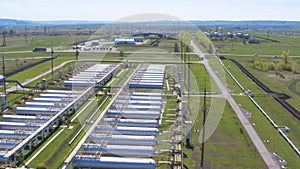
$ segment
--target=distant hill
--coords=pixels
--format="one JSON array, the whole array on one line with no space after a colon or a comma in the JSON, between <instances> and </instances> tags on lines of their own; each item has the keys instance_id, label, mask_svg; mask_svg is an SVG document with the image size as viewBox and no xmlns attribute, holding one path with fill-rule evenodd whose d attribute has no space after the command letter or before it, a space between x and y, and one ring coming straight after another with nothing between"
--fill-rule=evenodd
<instances>
[{"instance_id":1,"label":"distant hill","mask_svg":"<svg viewBox=\"0 0 300 169\"><path fill-rule=\"evenodd\" d=\"M239 28L243 29L249 27L271 28L275 28L300 27L300 21L275 21L269 20L263 21L265 20L243 21L230 21L222 20L208 21L190 20L192 21L187 21L195 25L200 27L209 26L219 26L224 27ZM113 23L110 21L97 21L75 20L70 20L48 21L32 21L28 20L6 19L1 19L0 17L0 28L7 27L28 26L35 26L56 25L87 25L104 24Z\"/></svg>"},{"instance_id":2,"label":"distant hill","mask_svg":"<svg viewBox=\"0 0 300 169\"><path fill-rule=\"evenodd\" d=\"M281 21L263 20L244 21L225 21L221 20L209 21L202 21L192 20L191 23L200 27L211 26L216 26L234 28L238 29L253 28L253 27L260 28L270 29L271 28L281 28L296 27L300 27L300 21Z\"/></svg>"},{"instance_id":3,"label":"distant hill","mask_svg":"<svg viewBox=\"0 0 300 169\"><path fill-rule=\"evenodd\" d=\"M11 26L9 27L15 26L19 26L30 25L34 24L30 21L21 20L11 19L1 19L0 17L0 27L4 27Z\"/></svg>"},{"instance_id":4,"label":"distant hill","mask_svg":"<svg viewBox=\"0 0 300 169\"><path fill-rule=\"evenodd\" d=\"M104 24L111 23L108 21L93 21L75 20L68 20L50 21L32 21L26 20L8 19L1 19L0 17L0 27L9 27L26 26L36 26L53 25L89 25L100 24Z\"/></svg>"}]
</instances>

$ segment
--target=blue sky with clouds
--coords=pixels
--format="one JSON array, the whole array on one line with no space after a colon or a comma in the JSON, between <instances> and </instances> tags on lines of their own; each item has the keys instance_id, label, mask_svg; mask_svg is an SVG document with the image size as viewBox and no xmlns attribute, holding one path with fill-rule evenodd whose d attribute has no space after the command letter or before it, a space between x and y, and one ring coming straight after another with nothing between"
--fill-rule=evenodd
<instances>
[{"instance_id":1,"label":"blue sky with clouds","mask_svg":"<svg viewBox=\"0 0 300 169\"><path fill-rule=\"evenodd\" d=\"M293 20L300 21L300 0L226 0L144 0L83 0L79 1L73 0L0 0L0 4L1 8L0 13L0 18L7 18L31 20L83 20L114 21L134 14L151 13L159 13L171 15L186 20Z\"/></svg>"}]
</instances>

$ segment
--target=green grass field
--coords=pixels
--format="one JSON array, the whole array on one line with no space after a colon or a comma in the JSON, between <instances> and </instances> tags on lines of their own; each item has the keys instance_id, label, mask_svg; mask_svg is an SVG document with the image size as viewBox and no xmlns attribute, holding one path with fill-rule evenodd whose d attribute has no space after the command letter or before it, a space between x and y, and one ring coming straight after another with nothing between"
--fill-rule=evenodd
<instances>
[{"instance_id":1,"label":"green grass field","mask_svg":"<svg viewBox=\"0 0 300 169\"><path fill-rule=\"evenodd\" d=\"M291 54L289 55L299 56L300 54L300 36L295 35L295 36L282 35L274 34L270 34L269 37L271 39L281 41L279 42L273 42L266 40L260 39L258 38L260 42L259 44L243 44L242 41L238 40L230 40L230 39L222 41L215 41L213 42L218 49L220 54L249 54L254 55L252 54L265 55L275 55L280 56L284 50L290 50ZM255 36L267 37L267 35L265 34L260 33L256 33Z\"/></svg>"},{"instance_id":2,"label":"green grass field","mask_svg":"<svg viewBox=\"0 0 300 169\"><path fill-rule=\"evenodd\" d=\"M268 149L271 153L276 152L285 160L286 160L288 164L288 168L295 169L299 168L299 157L292 149L289 145L277 131L266 119L263 115L253 104L246 96L234 96L234 98L239 105L244 109L250 112L251 112L253 117L249 119L249 120L251 124L255 123L255 124L254 128L262 140L269 140L269 142L265 144ZM265 98L261 98L263 101L263 105L260 101L259 103L263 108L270 107L268 110L273 108L271 107L274 106L274 100ZM275 109L279 107L275 106L273 111L276 112L281 113ZM298 141L299 135L294 136L297 137L295 141L296 144ZM293 123L286 122L284 123L288 125ZM291 137L292 138L289 133L287 133L289 137ZM294 130L298 130L297 129L298 127L297 126ZM276 123L278 122L274 119L273 119ZM269 111L266 113L270 113ZM271 117L275 118L275 116ZM293 124L297 124L297 122L295 123ZM296 134L298 131L295 132L295 133Z\"/></svg>"},{"instance_id":3,"label":"green grass field","mask_svg":"<svg viewBox=\"0 0 300 169\"><path fill-rule=\"evenodd\" d=\"M15 51L32 51L33 48L37 47L50 48L53 46L54 50L58 50L71 49L73 45L72 44L76 43L76 39L78 42L86 40L91 36L89 35L73 35L69 34L71 35L55 36L37 36L35 35L31 36L27 36L27 38L24 36L18 36L6 37L6 48L5 46L3 50L4 52ZM2 42L2 37L1 35L0 41Z\"/></svg>"},{"instance_id":4,"label":"green grass field","mask_svg":"<svg viewBox=\"0 0 300 169\"><path fill-rule=\"evenodd\" d=\"M271 152L277 152L287 161L290 168L297 168L297 155L288 144L280 135L271 125L262 114L246 96L242 95L236 95L234 97L238 104L244 109L252 113L253 117L250 119L251 123L255 123L255 129L260 136L262 140L269 140L270 142L265 144ZM288 137L299 147L300 145L298 141L296 141L300 139L300 130L298 130L298 121L275 101L270 95L254 95L254 98L276 123L276 124L286 126L294 129L288 133ZM263 92L256 85L233 64L227 60L223 60L224 65L230 65L230 71L235 77L243 86L249 88L254 94L254 91L259 92ZM238 88L236 84L234 86L232 80L227 78L229 81L229 88L236 89ZM240 91L236 93L242 92Z\"/></svg>"},{"instance_id":5,"label":"green grass field","mask_svg":"<svg viewBox=\"0 0 300 169\"><path fill-rule=\"evenodd\" d=\"M205 168L266 168L265 164L250 139L234 112L226 102L221 120L216 130L206 143L205 160ZM248 98L239 94L243 92L227 74L223 74L223 68L219 66L219 63L210 60L210 64L215 68L216 72L233 92L233 96L237 102L242 108L251 112L253 116L249 121L256 124L254 127L262 140L268 139L270 142L265 144L270 152L276 152L286 160L290 169L299 168L299 158L286 142L251 102ZM244 87L251 90L255 95L255 99L267 112L276 123L280 125L285 125L291 128L291 132L287 133L290 139L300 148L300 137L299 122L295 119L273 100L270 95L265 95L264 92L247 77L233 64L226 59L223 62ZM240 42L229 42L231 41L214 42L219 48L220 53L247 54L263 54L280 55L283 50L291 50L291 55L300 55L300 37L293 37L282 35L270 35L270 38L281 41L278 43L262 40L260 44L256 45L244 45ZM161 39L158 47L151 48L143 46L139 47L123 46L118 50L124 50L124 56L121 58L119 53L108 53L103 55L103 60L117 60L121 61L127 59L143 61L179 61L170 52L174 52L174 44L177 40L171 40ZM42 152L29 166L35 168L41 166L46 166L49 168L60 168L63 161L79 141L79 138L69 147L67 143L79 128L81 123L77 120L70 124L74 129L65 129L61 135ZM86 36L72 36L34 37L26 37L33 42L25 42L25 37L12 37L7 39L8 46L4 51L16 51L31 50L35 47L51 47L53 43L54 49L70 49L71 43L89 38ZM288 101L300 110L300 98L286 88L292 79L299 78L299 75L288 74L286 79L281 79L268 72L259 72L254 70L250 70L255 76L272 89L279 92L288 92L293 98ZM193 120L192 137L191 143L194 148L192 149L184 147L184 153L186 157L183 164L188 168L199 168L200 162L200 149L199 136L202 124L202 114L198 114ZM218 92L216 85L211 80L202 64L194 63L191 66L191 71L194 77L193 81L194 91L201 93L206 86L207 91ZM8 78L15 79L22 82L50 69L50 60L33 68L29 69ZM170 126L166 120L174 120L173 114L176 107L176 97L169 97L166 103L163 126L159 130L169 129ZM54 66L75 58L75 53L55 53L62 56L54 60ZM50 53L28 53L24 54L5 54L6 58L14 58L46 56ZM249 60L255 57L240 57L236 57L244 66L248 68ZM199 102L193 102L199 98L193 98L191 107L194 112L199 112ZM161 153L155 160L169 160L169 153ZM82 116L86 116L97 103L93 103ZM192 62L198 61L198 55L189 55ZM225 100L218 98L213 98L220 103L225 103ZM22 94L18 93L7 97L11 98L20 96ZM155 54L148 51L166 52L164 54ZM300 81L296 85L296 89L300 91ZM157 168L168 168L168 165L162 165ZM47 140L54 136L60 129L51 135ZM11 63L10 70L14 67L16 63ZM143 54L133 53L137 51L143 51ZM296 62L300 63L300 59L297 59ZM30 85L40 81L40 80L34 82ZM83 132L79 137L83 137ZM234 50L231 50L232 44ZM125 72L120 74L123 76ZM207 100L211 101L211 97ZM50 77L50 74L45 77ZM160 158L162 156L167 158Z\"/></svg>"},{"instance_id":6,"label":"green grass field","mask_svg":"<svg viewBox=\"0 0 300 169\"><path fill-rule=\"evenodd\" d=\"M266 168L264 162L257 151L233 110L231 108L227 102L221 120L213 134L205 143L205 153L204 168ZM193 120L193 126L191 132L191 144L193 147L192 149L187 147L185 141L184 153L186 157L184 159L184 166L189 169L196 168L200 168L201 148L201 139L200 135L202 127L202 113L198 114L197 119Z\"/></svg>"},{"instance_id":7,"label":"green grass field","mask_svg":"<svg viewBox=\"0 0 300 169\"><path fill-rule=\"evenodd\" d=\"M227 58L233 58L240 62L245 68L249 71L258 79L264 84L272 90L278 92L287 94L291 96L291 99L286 100L300 111L300 106L299 104L300 100L300 96L296 94L292 91L287 88L290 84L290 83L297 79L300 79L300 74L295 74L291 72L284 72L280 73L284 76L284 78L280 77L281 76L275 74L275 71L266 71L268 72L254 70L249 66L251 62L255 57L246 57L230 56ZM231 68L230 71L236 71L237 68L234 68L234 64L229 62L230 61L224 61L224 65L225 63L232 66L232 70ZM273 58L264 58L262 59L269 60L273 60ZM250 81L248 82L250 83L245 83L243 84L247 85L254 82ZM253 86L254 88L258 88L258 86ZM251 90L251 87L250 89L253 93L254 91ZM299 82L296 84L299 85ZM297 65L300 66L300 64ZM237 71L240 72L242 71Z\"/></svg>"},{"instance_id":8,"label":"green grass field","mask_svg":"<svg viewBox=\"0 0 300 169\"><path fill-rule=\"evenodd\" d=\"M213 83L210 78L204 66L205 65L199 64L191 64L191 75L190 75L192 79L190 80L196 81L196 84L192 83L192 85L197 85L194 87L192 87L191 92L194 90L197 92L203 92L205 87L207 90L207 92L212 92L213 88L212 89L211 83ZM187 74L186 76L188 76Z\"/></svg>"},{"instance_id":9,"label":"green grass field","mask_svg":"<svg viewBox=\"0 0 300 169\"><path fill-rule=\"evenodd\" d=\"M17 74L13 75L8 78L8 80L17 80L21 83L25 81L27 79L29 79L49 70L50 70L51 66L51 61L48 61L26 70ZM60 57L56 59L55 59L53 63L54 66L60 65L62 63L66 61L72 60L74 58L64 57ZM10 87L15 84L8 84L7 88L8 87Z\"/></svg>"}]
</instances>

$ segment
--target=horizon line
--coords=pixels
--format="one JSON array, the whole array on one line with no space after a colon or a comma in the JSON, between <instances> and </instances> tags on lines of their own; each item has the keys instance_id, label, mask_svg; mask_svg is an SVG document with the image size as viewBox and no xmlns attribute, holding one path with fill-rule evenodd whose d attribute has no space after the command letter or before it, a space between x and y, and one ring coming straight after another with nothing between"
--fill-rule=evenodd
<instances>
[{"instance_id":1,"label":"horizon line","mask_svg":"<svg viewBox=\"0 0 300 169\"><path fill-rule=\"evenodd\" d=\"M41 22L51 22L68 21L75 21L80 22L78 21L85 22L117 22L121 20L102 20L78 19L57 19L43 20L28 19L12 18L4 18L0 17L0 19L14 20L21 21ZM186 20L177 20L180 21L217 21L237 22L250 21L248 22L255 21L274 21L283 22L281 21L288 22L300 22L300 20L292 20L274 19L240 19L242 20L234 19L186 19L188 20L184 19ZM167 20L154 20L157 21L169 21ZM169 20L172 21L177 21L175 20ZM144 22L142 21L136 21L139 22ZM145 22L147 22L146 20Z\"/></svg>"}]
</instances>

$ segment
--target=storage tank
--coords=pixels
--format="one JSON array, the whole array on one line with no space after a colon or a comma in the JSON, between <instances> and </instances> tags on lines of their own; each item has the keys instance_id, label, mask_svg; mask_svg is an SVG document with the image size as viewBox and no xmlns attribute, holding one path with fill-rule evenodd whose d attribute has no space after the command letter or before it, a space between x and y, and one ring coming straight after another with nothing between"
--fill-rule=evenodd
<instances>
[{"instance_id":1,"label":"storage tank","mask_svg":"<svg viewBox=\"0 0 300 169\"><path fill-rule=\"evenodd\" d=\"M150 80L157 81L161 82L162 80L162 78L161 77L153 76L155 77L149 76L142 76L140 77L136 77L131 80L133 81L137 81L142 79L143 80L147 80L150 81L148 80L152 81Z\"/></svg>"},{"instance_id":2,"label":"storage tank","mask_svg":"<svg viewBox=\"0 0 300 169\"><path fill-rule=\"evenodd\" d=\"M55 108L60 109L66 106L67 104L63 102L26 102L25 105L26 107L30 107L45 108Z\"/></svg>"},{"instance_id":3,"label":"storage tank","mask_svg":"<svg viewBox=\"0 0 300 169\"><path fill-rule=\"evenodd\" d=\"M40 107L45 108L54 107L56 104L53 102L25 102L25 107Z\"/></svg>"},{"instance_id":4,"label":"storage tank","mask_svg":"<svg viewBox=\"0 0 300 169\"><path fill-rule=\"evenodd\" d=\"M68 103L72 102L75 98L33 98L33 102L49 102L64 103Z\"/></svg>"},{"instance_id":5,"label":"storage tank","mask_svg":"<svg viewBox=\"0 0 300 169\"><path fill-rule=\"evenodd\" d=\"M114 145L150 145L152 146L156 144L156 140L155 136L144 136L126 135L115 135L97 134L91 134L90 136L91 142L100 143L107 142L107 144Z\"/></svg>"},{"instance_id":6,"label":"storage tank","mask_svg":"<svg viewBox=\"0 0 300 169\"><path fill-rule=\"evenodd\" d=\"M48 116L31 116L15 115L3 115L2 120L2 121L17 122L37 122L41 123L46 121L49 120L50 117Z\"/></svg>"},{"instance_id":7,"label":"storage tank","mask_svg":"<svg viewBox=\"0 0 300 169\"><path fill-rule=\"evenodd\" d=\"M163 83L144 83L140 82L142 83L136 82L130 82L129 85L130 88L147 88L158 89L162 89L164 85Z\"/></svg>"},{"instance_id":8,"label":"storage tank","mask_svg":"<svg viewBox=\"0 0 300 169\"><path fill-rule=\"evenodd\" d=\"M135 158L115 157L110 157L100 156L102 157L97 156L81 155L76 155L76 156L73 162L73 167L90 168L97 168L116 169L155 169L156 165L156 163L153 159L149 158Z\"/></svg>"},{"instance_id":9,"label":"storage tank","mask_svg":"<svg viewBox=\"0 0 300 169\"><path fill-rule=\"evenodd\" d=\"M75 93L73 91L63 90L47 90L46 93L51 94L70 94Z\"/></svg>"},{"instance_id":10,"label":"storage tank","mask_svg":"<svg viewBox=\"0 0 300 169\"><path fill-rule=\"evenodd\" d=\"M133 82L140 83L148 83L152 84L153 82L153 84L157 83L161 83L164 81L160 80L156 80L152 79L151 80L140 78L139 79L131 80L131 83L135 83Z\"/></svg>"},{"instance_id":11,"label":"storage tank","mask_svg":"<svg viewBox=\"0 0 300 169\"><path fill-rule=\"evenodd\" d=\"M15 140L0 140L0 149L8 149L13 147L21 141Z\"/></svg>"},{"instance_id":12,"label":"storage tank","mask_svg":"<svg viewBox=\"0 0 300 169\"><path fill-rule=\"evenodd\" d=\"M49 115L53 115L59 111L61 109L52 109L42 108L26 107L17 107L16 109L16 113L19 114L26 114L30 115L37 114Z\"/></svg>"},{"instance_id":13,"label":"storage tank","mask_svg":"<svg viewBox=\"0 0 300 169\"><path fill-rule=\"evenodd\" d=\"M83 154L92 154L101 153L106 156L108 155L119 156L142 157L150 157L154 155L154 148L151 146L144 146L126 145L127 146L121 145L103 145L97 144L91 143L93 144L83 144L82 148Z\"/></svg>"},{"instance_id":14,"label":"storage tank","mask_svg":"<svg viewBox=\"0 0 300 169\"><path fill-rule=\"evenodd\" d=\"M29 131L21 131L5 130L0 130L0 138L3 139L23 139L30 135L31 132Z\"/></svg>"},{"instance_id":15,"label":"storage tank","mask_svg":"<svg viewBox=\"0 0 300 169\"><path fill-rule=\"evenodd\" d=\"M115 126L99 125L95 127L94 132L97 133L102 133L106 134L107 133L119 135L134 135L151 136L155 136L159 134L159 130L157 128L141 127L133 127Z\"/></svg>"},{"instance_id":16,"label":"storage tank","mask_svg":"<svg viewBox=\"0 0 300 169\"><path fill-rule=\"evenodd\" d=\"M118 99L133 100L139 100L150 101L148 100L157 101L162 101L162 97L158 97L154 96L153 97L145 96L128 96L130 97L126 96L121 96L119 97L118 98Z\"/></svg>"},{"instance_id":17,"label":"storage tank","mask_svg":"<svg viewBox=\"0 0 300 169\"><path fill-rule=\"evenodd\" d=\"M123 126L136 127L157 127L158 125L158 124L157 120L152 120L136 119L124 119L108 118L104 118L101 123L111 124L115 124L119 126Z\"/></svg>"},{"instance_id":18,"label":"storage tank","mask_svg":"<svg viewBox=\"0 0 300 169\"><path fill-rule=\"evenodd\" d=\"M114 106L119 107L124 107L124 110L130 110L141 111L145 111L149 110L149 111L151 110L156 111L160 111L162 107L160 106L162 105L143 105L129 104L125 105L125 106L121 104L114 104Z\"/></svg>"},{"instance_id":19,"label":"storage tank","mask_svg":"<svg viewBox=\"0 0 300 169\"><path fill-rule=\"evenodd\" d=\"M74 76L71 78L78 79L82 79L83 81L85 80L89 81L87 80L98 79L100 78L94 75L81 75L79 74Z\"/></svg>"},{"instance_id":20,"label":"storage tank","mask_svg":"<svg viewBox=\"0 0 300 169\"><path fill-rule=\"evenodd\" d=\"M36 130L39 126L40 128L40 125L36 123L37 124L32 123L34 124L29 124L18 122L6 122L0 121L0 128L4 130Z\"/></svg>"},{"instance_id":21,"label":"storage tank","mask_svg":"<svg viewBox=\"0 0 300 169\"><path fill-rule=\"evenodd\" d=\"M67 86L72 86L85 87L90 86L95 84L95 82L80 81L64 81L64 85Z\"/></svg>"},{"instance_id":22,"label":"storage tank","mask_svg":"<svg viewBox=\"0 0 300 169\"><path fill-rule=\"evenodd\" d=\"M40 94L40 97L43 98L76 98L77 96L73 94L72 95L66 94Z\"/></svg>"},{"instance_id":23,"label":"storage tank","mask_svg":"<svg viewBox=\"0 0 300 169\"><path fill-rule=\"evenodd\" d=\"M125 110L121 111L117 110L108 110L106 114L108 118L109 117L121 117L129 119L159 119L160 117L160 111L135 111Z\"/></svg>"},{"instance_id":24,"label":"storage tank","mask_svg":"<svg viewBox=\"0 0 300 169\"><path fill-rule=\"evenodd\" d=\"M162 106L162 102L160 101L147 101L139 100L141 101L135 100L130 100L129 99L128 104L137 105L154 105L162 107L160 106Z\"/></svg>"}]
</instances>

